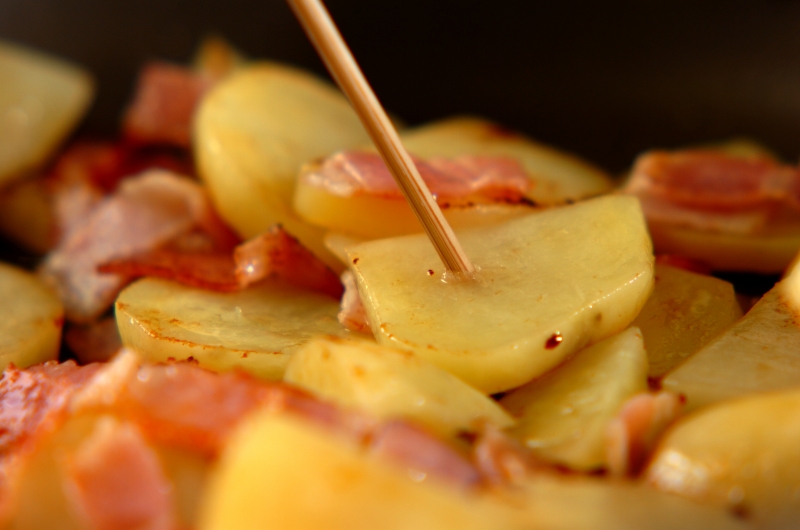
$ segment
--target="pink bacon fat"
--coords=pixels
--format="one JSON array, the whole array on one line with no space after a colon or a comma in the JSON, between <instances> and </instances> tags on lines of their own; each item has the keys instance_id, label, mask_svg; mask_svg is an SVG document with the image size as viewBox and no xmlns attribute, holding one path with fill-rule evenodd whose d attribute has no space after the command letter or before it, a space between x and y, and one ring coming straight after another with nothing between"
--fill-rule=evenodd
<instances>
[{"instance_id":1,"label":"pink bacon fat","mask_svg":"<svg viewBox=\"0 0 800 530\"><path fill-rule=\"evenodd\" d=\"M116 274L131 279L145 276L169 279L189 286L222 292L230 292L240 290L273 276L299 287L317 291L338 299L342 294L343 288L335 274L309 250L277 224L263 234L240 244L233 250L191 251L174 245L101 264L98 270L102 273Z\"/></svg>"},{"instance_id":2,"label":"pink bacon fat","mask_svg":"<svg viewBox=\"0 0 800 530\"><path fill-rule=\"evenodd\" d=\"M517 203L524 202L526 194L533 187L533 181L529 179L520 163L510 158L481 156L461 156L452 159L438 158L424 160L412 157L421 176L440 205L474 202L502 202ZM306 167L300 177L304 183L325 190L334 195L346 197L357 195L368 195L388 199L403 199L402 193L380 156L374 153L353 151L334 154L317 165Z\"/></svg>"},{"instance_id":3,"label":"pink bacon fat","mask_svg":"<svg viewBox=\"0 0 800 530\"><path fill-rule=\"evenodd\" d=\"M232 235L216 215L202 187L193 181L162 170L154 170L137 177L124 180L116 192L102 199L79 219L45 260L39 274L57 290L64 304L67 319L76 322L90 322L108 308L126 281L117 275L99 273L96 268L103 263L155 249L199 229L216 245L230 248Z\"/></svg>"},{"instance_id":4,"label":"pink bacon fat","mask_svg":"<svg viewBox=\"0 0 800 530\"><path fill-rule=\"evenodd\" d=\"M780 164L769 158L742 158L711 150L686 150L672 153L656 151L644 154L637 159L629 182L623 192L639 196L649 221L691 227L703 230L744 234L755 233L763 228L773 219L800 219L800 168Z\"/></svg>"}]
</instances>

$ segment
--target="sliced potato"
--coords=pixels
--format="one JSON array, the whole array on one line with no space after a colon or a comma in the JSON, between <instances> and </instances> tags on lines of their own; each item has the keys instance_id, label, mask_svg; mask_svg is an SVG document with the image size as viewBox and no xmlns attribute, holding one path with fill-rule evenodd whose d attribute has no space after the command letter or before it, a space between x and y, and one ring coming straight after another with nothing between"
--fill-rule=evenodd
<instances>
[{"instance_id":1,"label":"sliced potato","mask_svg":"<svg viewBox=\"0 0 800 530\"><path fill-rule=\"evenodd\" d=\"M674 496L655 491L641 484L582 476L566 476L541 473L529 480L523 487L523 511L525 518L522 528L535 529L586 530L667 530L690 529L717 530L743 530L751 527L724 510L713 506L705 506Z\"/></svg>"},{"instance_id":2,"label":"sliced potato","mask_svg":"<svg viewBox=\"0 0 800 530\"><path fill-rule=\"evenodd\" d=\"M188 287L160 279L143 279L127 287L120 295L115 305L117 321L123 344L134 349L143 359L157 361L192 359L207 369L223 371L238 367L265 379L280 380L293 351L316 335L346 334L337 319L339 302L329 297L270 280L243 291L232 293L220 293Z\"/></svg>"},{"instance_id":3,"label":"sliced potato","mask_svg":"<svg viewBox=\"0 0 800 530\"><path fill-rule=\"evenodd\" d=\"M418 482L407 471L377 457L366 455L333 435L288 417L277 417L269 411L264 411L245 424L231 440L211 481L199 526L200 530L257 530L269 528L303 530L414 529L479 529L512 528L508 511L484 502L475 494L468 494L429 478Z\"/></svg>"},{"instance_id":4,"label":"sliced potato","mask_svg":"<svg viewBox=\"0 0 800 530\"><path fill-rule=\"evenodd\" d=\"M57 358L60 346L60 341L64 318L63 306L57 296L34 275L12 266L0 263L0 300L5 300L0 307L0 369L4 370L9 363L21 368Z\"/></svg>"},{"instance_id":5,"label":"sliced potato","mask_svg":"<svg viewBox=\"0 0 800 530\"><path fill-rule=\"evenodd\" d=\"M729 234L714 232L702 232L687 228L669 226L651 222L649 226L656 252L668 254L675 254L692 258L707 264L716 270L755 272L770 274L782 272L787 266L800 248L800 230L796 229L751 235Z\"/></svg>"},{"instance_id":6,"label":"sliced potato","mask_svg":"<svg viewBox=\"0 0 800 530\"><path fill-rule=\"evenodd\" d=\"M311 341L294 354L285 374L286 381L304 388L334 403L367 411L377 418L384 419L401 417L414 419L443 434L454 435L461 431L474 431L486 421L502 429L512 424L513 420L497 403L450 374L412 354L361 341L357 342L324 338Z\"/></svg>"},{"instance_id":7,"label":"sliced potato","mask_svg":"<svg viewBox=\"0 0 800 530\"><path fill-rule=\"evenodd\" d=\"M501 404L520 420L510 432L537 455L547 460L579 470L591 470L605 466L605 435L608 424L628 398L647 390L647 357L639 328L631 327L580 352L562 366L510 393L501 400Z\"/></svg>"},{"instance_id":8,"label":"sliced potato","mask_svg":"<svg viewBox=\"0 0 800 530\"><path fill-rule=\"evenodd\" d=\"M199 173L208 186L214 202L223 218L245 238L251 238L265 231L273 224L280 223L302 242L330 264L339 266L322 245L323 231L305 222L295 215L291 207L296 177L303 162L346 148L367 143L369 138L345 98L333 87L307 73L274 63L261 62L246 66L222 82L203 100L195 120L195 151Z\"/></svg>"},{"instance_id":9,"label":"sliced potato","mask_svg":"<svg viewBox=\"0 0 800 530\"><path fill-rule=\"evenodd\" d=\"M662 376L684 361L715 337L734 324L743 315L731 283L706 275L699 274L656 263L654 291L633 323L642 331L649 361L649 376L655 378Z\"/></svg>"},{"instance_id":10,"label":"sliced potato","mask_svg":"<svg viewBox=\"0 0 800 530\"><path fill-rule=\"evenodd\" d=\"M714 405L683 419L666 435L646 472L646 480L659 489L701 502L726 507L742 515L757 528L794 528L800 520L800 445L800 389L784 391L743 398Z\"/></svg>"},{"instance_id":11,"label":"sliced potato","mask_svg":"<svg viewBox=\"0 0 800 530\"><path fill-rule=\"evenodd\" d=\"M538 143L522 135L515 133L487 120L471 117L457 117L437 122L403 133L403 143L410 152L422 158L441 157L453 157L461 155L503 156L517 159L536 183L529 196L536 204L543 205L561 204L601 194L612 189L612 181L606 173L575 156Z\"/></svg>"},{"instance_id":12,"label":"sliced potato","mask_svg":"<svg viewBox=\"0 0 800 530\"><path fill-rule=\"evenodd\" d=\"M787 303L784 280L767 293L741 320L707 345L663 379L662 384L665 389L685 395L687 399L686 408L690 410L719 401L753 393L800 386L800 328L797 324L797 315Z\"/></svg>"},{"instance_id":13,"label":"sliced potato","mask_svg":"<svg viewBox=\"0 0 800 530\"><path fill-rule=\"evenodd\" d=\"M364 195L356 195L345 197L334 195L325 190L305 182L301 179L298 183L294 200L294 208L302 218L313 224L333 231L346 233L359 238L374 239L421 233L424 229L407 203L403 198L395 199ZM483 204L471 206L450 206L442 209L443 214L454 229L490 226L528 214L536 210L526 205L494 204Z\"/></svg>"},{"instance_id":14,"label":"sliced potato","mask_svg":"<svg viewBox=\"0 0 800 530\"><path fill-rule=\"evenodd\" d=\"M23 176L43 163L83 116L93 96L93 82L89 74L81 68L60 59L4 42L0 42L0 142L0 186L12 179Z\"/></svg>"},{"instance_id":15,"label":"sliced potato","mask_svg":"<svg viewBox=\"0 0 800 530\"><path fill-rule=\"evenodd\" d=\"M348 247L348 261L355 275L373 334L380 343L410 350L488 394L508 390L541 375L583 347L625 329L640 310L652 288L653 256L638 200L628 197L608 196L538 213L497 226L458 232L458 238L479 271L474 279L462 280L443 274L444 268L430 242L422 235L374 241Z\"/></svg>"}]
</instances>

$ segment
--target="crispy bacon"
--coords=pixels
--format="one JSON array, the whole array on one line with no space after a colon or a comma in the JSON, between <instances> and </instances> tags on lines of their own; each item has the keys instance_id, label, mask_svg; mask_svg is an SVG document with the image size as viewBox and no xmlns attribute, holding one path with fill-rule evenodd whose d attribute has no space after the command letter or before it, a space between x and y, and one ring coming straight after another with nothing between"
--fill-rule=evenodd
<instances>
[{"instance_id":1,"label":"crispy bacon","mask_svg":"<svg viewBox=\"0 0 800 530\"><path fill-rule=\"evenodd\" d=\"M125 180L114 194L102 200L67 236L47 257L40 270L40 275L57 289L64 303L66 316L71 321L90 322L109 307L125 280L120 276L100 273L96 270L99 265L112 260L131 256L154 249L199 227L213 238L227 238L230 233L219 220L202 188L194 182L163 171L151 171L138 177Z\"/></svg>"},{"instance_id":2,"label":"crispy bacon","mask_svg":"<svg viewBox=\"0 0 800 530\"><path fill-rule=\"evenodd\" d=\"M236 248L234 255L236 263L236 276L241 286L246 286L272 275L276 275L292 284L325 293L335 298L341 297L343 288L338 278L324 263L281 227L277 225L270 228L267 232L248 241Z\"/></svg>"},{"instance_id":3,"label":"crispy bacon","mask_svg":"<svg viewBox=\"0 0 800 530\"><path fill-rule=\"evenodd\" d=\"M109 416L99 421L93 433L66 459L65 467L66 494L75 511L87 522L89 527L98 530L173 530L177 528L177 516L170 483L153 448L148 445L136 427L129 423L122 423Z\"/></svg>"},{"instance_id":4,"label":"crispy bacon","mask_svg":"<svg viewBox=\"0 0 800 530\"><path fill-rule=\"evenodd\" d=\"M53 360L46 363L21 370L12 365L8 366L0 379L0 454L6 454L24 445L42 431L50 430L58 423L58 419L68 405L74 393L84 387L87 383L100 369L100 365L77 366L73 360L59 364Z\"/></svg>"},{"instance_id":5,"label":"crispy bacon","mask_svg":"<svg viewBox=\"0 0 800 530\"><path fill-rule=\"evenodd\" d=\"M311 252L279 226L274 226L267 232L236 247L232 254L228 252L193 252L173 247L160 249L121 260L114 260L99 267L100 272L117 274L131 278L145 276L161 277L191 286L224 292L239 290L274 275L294 285L324 293L336 298L341 297L343 288L335 274Z\"/></svg>"},{"instance_id":6,"label":"crispy bacon","mask_svg":"<svg viewBox=\"0 0 800 530\"><path fill-rule=\"evenodd\" d=\"M413 158L421 176L440 204L475 202L522 202L533 184L518 161L509 158L481 156L463 156L450 159L438 158L424 160ZM300 178L307 184L324 189L332 194L345 197L363 194L392 199L402 199L402 194L379 154L355 151L338 153L324 160L321 164L305 168Z\"/></svg>"},{"instance_id":7,"label":"crispy bacon","mask_svg":"<svg viewBox=\"0 0 800 530\"><path fill-rule=\"evenodd\" d=\"M185 67L162 62L153 62L145 66L140 73L135 95L132 103L126 112L123 122L123 134L133 142L175 145L188 148L191 144L191 125L195 110L202 97L214 85L214 79Z\"/></svg>"},{"instance_id":8,"label":"crispy bacon","mask_svg":"<svg viewBox=\"0 0 800 530\"><path fill-rule=\"evenodd\" d=\"M641 155L635 163L630 180L624 191L639 197L649 221L692 227L705 230L744 234L756 233L775 217L789 215L796 218L800 209L800 169L780 164L769 158L744 158L709 150L685 150L671 153L657 151Z\"/></svg>"},{"instance_id":9,"label":"crispy bacon","mask_svg":"<svg viewBox=\"0 0 800 530\"><path fill-rule=\"evenodd\" d=\"M609 470L613 475L620 476L638 473L651 453L660 435L679 415L683 405L681 397L670 392L662 391L654 394L648 393L638 394L627 401L614 419L609 423L606 433L606 451Z\"/></svg>"}]
</instances>

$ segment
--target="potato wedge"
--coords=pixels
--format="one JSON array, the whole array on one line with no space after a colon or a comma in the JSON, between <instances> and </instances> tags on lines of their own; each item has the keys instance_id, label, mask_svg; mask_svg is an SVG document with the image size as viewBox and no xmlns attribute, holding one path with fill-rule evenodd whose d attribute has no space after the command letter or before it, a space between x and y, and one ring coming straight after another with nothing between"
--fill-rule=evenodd
<instances>
[{"instance_id":1,"label":"potato wedge","mask_svg":"<svg viewBox=\"0 0 800 530\"><path fill-rule=\"evenodd\" d=\"M783 391L738 399L711 406L681 420L663 439L646 472L646 480L658 489L696 501L724 507L742 515L757 528L794 528L800 520L800 504L797 499L800 488L800 389Z\"/></svg>"},{"instance_id":2,"label":"potato wedge","mask_svg":"<svg viewBox=\"0 0 800 530\"><path fill-rule=\"evenodd\" d=\"M608 196L542 212L497 226L458 232L459 241L479 271L475 279L464 281L443 274L444 268L428 239L421 235L374 241L348 247L348 257L374 335L379 343L410 350L486 393L508 390L541 375L587 345L625 329L640 310L652 288L653 256L638 201L630 197Z\"/></svg>"},{"instance_id":3,"label":"potato wedge","mask_svg":"<svg viewBox=\"0 0 800 530\"><path fill-rule=\"evenodd\" d=\"M661 377L691 356L711 340L733 325L743 314L730 283L710 276L695 273L661 264L656 264L654 291L632 324L640 329L644 338L649 364L649 378Z\"/></svg>"},{"instance_id":4,"label":"potato wedge","mask_svg":"<svg viewBox=\"0 0 800 530\"><path fill-rule=\"evenodd\" d=\"M123 344L135 350L143 359L157 361L194 359L201 366L218 372L238 367L264 379L280 380L292 353L305 342L318 335L346 334L337 319L338 301L329 297L270 280L243 291L232 293L220 293L198 289L159 279L143 279L127 287L120 295L115 305L117 321Z\"/></svg>"},{"instance_id":5,"label":"potato wedge","mask_svg":"<svg viewBox=\"0 0 800 530\"><path fill-rule=\"evenodd\" d=\"M83 116L92 99L94 90L93 81L89 73L81 68L63 60L12 44L0 42L0 121L0 187L11 180L24 176L43 164Z\"/></svg>"},{"instance_id":6,"label":"potato wedge","mask_svg":"<svg viewBox=\"0 0 800 530\"><path fill-rule=\"evenodd\" d=\"M9 363L21 368L57 358L60 346L60 341L64 320L63 306L57 296L35 276L25 271L0 262L0 300L5 300L0 309L0 369L4 370Z\"/></svg>"},{"instance_id":7,"label":"potato wedge","mask_svg":"<svg viewBox=\"0 0 800 530\"><path fill-rule=\"evenodd\" d=\"M500 403L520 421L509 433L543 459L578 470L587 471L605 466L605 435L608 424L628 398L647 390L647 356L639 328L632 327L581 351L563 365L510 393Z\"/></svg>"},{"instance_id":8,"label":"potato wedge","mask_svg":"<svg viewBox=\"0 0 800 530\"><path fill-rule=\"evenodd\" d=\"M425 530L457 528L461 530L511 528L511 514L506 510L484 502L475 494L469 494L429 479L416 482L407 471L377 457L363 454L355 447L299 420L277 416L269 411L263 411L242 426L230 442L210 483L199 528L203 530L258 530L268 528L302 530L359 530L392 529Z\"/></svg>"},{"instance_id":9,"label":"potato wedge","mask_svg":"<svg viewBox=\"0 0 800 530\"><path fill-rule=\"evenodd\" d=\"M694 409L719 401L750 394L800 386L800 327L797 323L797 316L788 303L786 289L788 279L779 283L762 298L742 319L699 351L662 380L662 388L687 396L686 410Z\"/></svg>"},{"instance_id":10,"label":"potato wedge","mask_svg":"<svg viewBox=\"0 0 800 530\"><path fill-rule=\"evenodd\" d=\"M361 409L380 419L407 418L416 420L445 435L454 435L461 431L474 433L485 421L501 429L510 426L514 420L495 402L449 373L412 354L362 341L345 341L332 338L322 338L311 341L294 354L285 373L285 381L307 389L325 399L344 406Z\"/></svg>"},{"instance_id":11,"label":"potato wedge","mask_svg":"<svg viewBox=\"0 0 800 530\"><path fill-rule=\"evenodd\" d=\"M303 163L338 150L367 143L369 138L345 98L335 88L307 73L275 63L261 62L244 67L219 84L203 101L197 113L194 127L196 160L201 177L207 184L215 204L223 218L244 238L251 238L265 231L273 224L280 223L293 235L331 265L339 266L322 245L323 231L301 220L291 208L296 176Z\"/></svg>"}]
</instances>

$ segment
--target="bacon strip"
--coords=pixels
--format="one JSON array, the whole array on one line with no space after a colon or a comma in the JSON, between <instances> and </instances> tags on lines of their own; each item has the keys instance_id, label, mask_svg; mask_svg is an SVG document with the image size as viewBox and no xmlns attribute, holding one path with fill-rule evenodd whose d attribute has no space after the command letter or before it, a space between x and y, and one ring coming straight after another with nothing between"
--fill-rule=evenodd
<instances>
[{"instance_id":1,"label":"bacon strip","mask_svg":"<svg viewBox=\"0 0 800 530\"><path fill-rule=\"evenodd\" d=\"M345 438L416 473L426 474L466 487L474 486L483 479L466 457L425 430L408 422L398 421L382 424L359 412L346 410L322 401L303 390L283 383L264 382L240 372L216 374L185 362L166 365L145 365L138 368L131 363L133 354L125 353L110 364L106 379L102 374L77 398L79 410L94 410L109 412L136 424L148 439L156 443L188 450L212 458L219 454L233 428L247 415L259 408L266 408L276 413L292 414L318 425L331 434Z\"/></svg>"},{"instance_id":2,"label":"bacon strip","mask_svg":"<svg viewBox=\"0 0 800 530\"><path fill-rule=\"evenodd\" d=\"M120 423L109 416L100 420L92 433L67 460L65 467L66 491L74 509L89 523L89 527L98 530L172 530L177 528L177 516L171 486L155 452L146 442L135 426L129 423Z\"/></svg>"},{"instance_id":3,"label":"bacon strip","mask_svg":"<svg viewBox=\"0 0 800 530\"><path fill-rule=\"evenodd\" d=\"M232 255L228 252L188 252L174 248L166 248L103 264L97 269L103 273L112 273L131 278L146 276L165 278L191 286L223 292L240 290L271 276L276 276L294 285L324 293L338 299L342 294L343 288L335 274L311 252L279 226L274 226L267 232L236 247Z\"/></svg>"},{"instance_id":4,"label":"bacon strip","mask_svg":"<svg viewBox=\"0 0 800 530\"><path fill-rule=\"evenodd\" d=\"M195 110L203 96L214 85L214 80L188 68L163 62L154 62L146 65L140 73L135 95L133 100L125 115L123 122L123 134L134 142L149 143L164 143L188 148L191 144L191 125Z\"/></svg>"},{"instance_id":5,"label":"bacon strip","mask_svg":"<svg viewBox=\"0 0 800 530\"><path fill-rule=\"evenodd\" d=\"M800 169L779 164L769 158L742 158L715 151L699 150L686 150L672 153L652 152L641 156L635 163L630 180L624 191L640 198L648 220L721 232L748 234L757 232L776 216L787 215L796 218L800 208Z\"/></svg>"},{"instance_id":6,"label":"bacon strip","mask_svg":"<svg viewBox=\"0 0 800 530\"><path fill-rule=\"evenodd\" d=\"M517 161L509 158L478 156L462 156L452 159L436 158L423 161L412 157L420 175L433 193L440 205L462 202L479 201L519 203L525 201L525 195L534 184ZM403 199L402 194L379 154L365 152L340 152L326 159L319 165L306 168L300 177L305 183L325 190L332 194L340 196L367 195L391 199Z\"/></svg>"},{"instance_id":7,"label":"bacon strip","mask_svg":"<svg viewBox=\"0 0 800 530\"><path fill-rule=\"evenodd\" d=\"M194 182L163 171L152 171L135 178L125 180L114 194L102 200L67 236L55 250L48 255L40 270L40 275L57 289L65 306L66 319L78 322L90 322L108 308L125 282L121 276L98 273L97 266L112 260L132 256L158 247L199 227L214 237L223 238L228 234L214 212L202 188Z\"/></svg>"},{"instance_id":8,"label":"bacon strip","mask_svg":"<svg viewBox=\"0 0 800 530\"><path fill-rule=\"evenodd\" d=\"M654 448L655 444L663 431L679 416L684 400L679 396L670 392L662 391L655 394L647 393L634 396L627 401L614 419L609 423L606 433L606 451L609 470L615 476L633 475L640 471Z\"/></svg>"}]
</instances>

